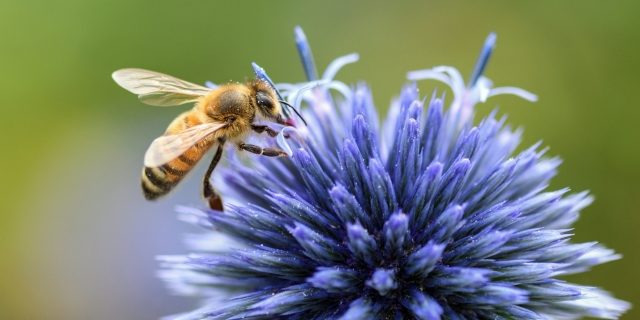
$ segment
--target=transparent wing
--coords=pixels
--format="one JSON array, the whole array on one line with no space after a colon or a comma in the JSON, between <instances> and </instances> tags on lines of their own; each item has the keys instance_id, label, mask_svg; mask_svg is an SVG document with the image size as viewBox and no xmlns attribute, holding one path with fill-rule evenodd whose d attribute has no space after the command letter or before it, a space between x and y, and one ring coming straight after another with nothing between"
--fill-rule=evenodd
<instances>
[{"instance_id":1,"label":"transparent wing","mask_svg":"<svg viewBox=\"0 0 640 320\"><path fill-rule=\"evenodd\" d=\"M115 71L112 75L112 77L116 83L125 89L137 95L141 101L147 104L157 106L171 106L194 102L211 91L211 89L195 84L164 74L147 70L130 68Z\"/></svg>"},{"instance_id":2,"label":"transparent wing","mask_svg":"<svg viewBox=\"0 0 640 320\"><path fill-rule=\"evenodd\" d=\"M178 157L200 141L226 125L223 123L207 123L194 126L176 134L162 136L154 140L146 151L144 158L144 165L147 167L158 167Z\"/></svg>"}]
</instances>

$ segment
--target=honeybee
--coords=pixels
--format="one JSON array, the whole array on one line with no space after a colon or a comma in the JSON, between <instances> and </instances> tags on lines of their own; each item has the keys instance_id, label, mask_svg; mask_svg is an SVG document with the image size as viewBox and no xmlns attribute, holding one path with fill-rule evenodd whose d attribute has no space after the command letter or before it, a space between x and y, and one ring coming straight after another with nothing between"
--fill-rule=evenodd
<instances>
[{"instance_id":1,"label":"honeybee","mask_svg":"<svg viewBox=\"0 0 640 320\"><path fill-rule=\"evenodd\" d=\"M154 200L170 192L210 149L215 148L215 154L204 177L203 184L203 195L212 209L223 210L222 200L211 184L210 179L212 173L221 158L225 143L234 143L241 150L269 157L284 157L288 154L281 149L247 144L243 140L250 132L265 133L272 137L277 136L278 132L267 125L256 123L261 120L271 121L282 125L291 125L290 120L284 117L289 113L283 110L283 105L294 108L281 99L272 84L257 78L246 83L230 83L212 89L185 81L162 73L140 69L122 69L114 72L112 76L116 83L125 89L137 95L142 102L156 106L172 106L190 103L196 103L192 109L181 114L171 122L164 134L153 141L144 155L144 167L142 173L142 189L146 199Z\"/></svg>"}]
</instances>

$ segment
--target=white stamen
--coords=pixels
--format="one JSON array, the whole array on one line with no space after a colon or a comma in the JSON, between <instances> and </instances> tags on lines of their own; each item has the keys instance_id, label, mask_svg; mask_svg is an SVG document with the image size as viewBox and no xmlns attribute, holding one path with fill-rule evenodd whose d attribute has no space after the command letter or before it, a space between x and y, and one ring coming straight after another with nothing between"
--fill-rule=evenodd
<instances>
[{"instance_id":1,"label":"white stamen","mask_svg":"<svg viewBox=\"0 0 640 320\"><path fill-rule=\"evenodd\" d=\"M312 89L321 85L328 83L328 81L324 80L321 80L317 81L311 81L300 87L291 93L288 98L288 102L294 106L299 107L301 102L302 102L303 94Z\"/></svg>"},{"instance_id":2,"label":"white stamen","mask_svg":"<svg viewBox=\"0 0 640 320\"><path fill-rule=\"evenodd\" d=\"M285 95L284 91L294 91L297 87L297 85L289 83L279 83L275 85L277 90L278 89L281 93L283 95Z\"/></svg>"},{"instance_id":3,"label":"white stamen","mask_svg":"<svg viewBox=\"0 0 640 320\"><path fill-rule=\"evenodd\" d=\"M439 66L431 69L419 70L407 73L407 78L412 81L425 80L434 80L442 82L450 87L454 94L454 100L452 104L452 108L456 108L456 104L466 93L465 105L472 106L479 102L485 102L491 97L498 95L506 94L515 95L528 101L534 102L537 101L537 96L530 92L520 88L514 87L506 87L492 88L493 84L491 80L483 76L478 79L474 87L468 89L464 86L464 82L460 74L455 68L446 66Z\"/></svg>"},{"instance_id":4,"label":"white stamen","mask_svg":"<svg viewBox=\"0 0 640 320\"><path fill-rule=\"evenodd\" d=\"M431 69L434 71L443 73L449 76L451 83L451 88L454 94L460 94L460 95L464 92L466 85L465 87L464 81L461 75L458 70L452 67L448 66L438 66Z\"/></svg>"},{"instance_id":5,"label":"white stamen","mask_svg":"<svg viewBox=\"0 0 640 320\"><path fill-rule=\"evenodd\" d=\"M293 152L289 144L286 140L285 136L287 133L290 138L292 136L291 133L298 134L298 130L292 127L284 127L279 133L276 138L276 144L290 156L292 156Z\"/></svg>"},{"instance_id":6,"label":"white stamen","mask_svg":"<svg viewBox=\"0 0 640 320\"><path fill-rule=\"evenodd\" d=\"M447 86L452 87L451 80L448 76L440 72L436 72L430 69L426 70L422 70L412 71L407 73L407 79L411 81L428 80L434 80L442 82L446 84Z\"/></svg>"},{"instance_id":7,"label":"white stamen","mask_svg":"<svg viewBox=\"0 0 640 320\"><path fill-rule=\"evenodd\" d=\"M500 87L492 89L489 94L488 97L492 97L492 96L508 94L517 96L525 100L532 102L536 102L538 98L537 99L537 95L523 89L515 87Z\"/></svg>"},{"instance_id":8,"label":"white stamen","mask_svg":"<svg viewBox=\"0 0 640 320\"><path fill-rule=\"evenodd\" d=\"M342 82L336 81L330 81L326 86L327 88L336 90L337 91L347 100L351 99L352 91L347 85Z\"/></svg>"},{"instance_id":9,"label":"white stamen","mask_svg":"<svg viewBox=\"0 0 640 320\"><path fill-rule=\"evenodd\" d=\"M476 82L476 85L472 89L477 96L478 101L482 102L482 103L486 102L489 97L491 92L491 88L493 84L488 78L484 77L480 77Z\"/></svg>"},{"instance_id":10,"label":"white stamen","mask_svg":"<svg viewBox=\"0 0 640 320\"><path fill-rule=\"evenodd\" d=\"M330 63L327 68L323 74L322 79L325 80L333 80L338 71L343 67L348 64L354 63L359 60L359 56L356 52L351 54L347 55L337 58Z\"/></svg>"}]
</instances>

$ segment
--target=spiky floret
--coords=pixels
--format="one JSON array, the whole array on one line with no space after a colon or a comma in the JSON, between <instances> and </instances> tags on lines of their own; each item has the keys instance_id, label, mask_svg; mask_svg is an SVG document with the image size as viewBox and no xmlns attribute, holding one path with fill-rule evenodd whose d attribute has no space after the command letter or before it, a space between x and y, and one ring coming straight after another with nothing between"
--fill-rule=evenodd
<instances>
[{"instance_id":1,"label":"spiky floret","mask_svg":"<svg viewBox=\"0 0 640 320\"><path fill-rule=\"evenodd\" d=\"M277 85L291 105L306 105L304 114L310 125L278 137L279 144L291 152L291 158L282 161L254 158L251 167L233 162L221 171L227 204L224 212L182 208L186 217L212 231L190 242L196 254L161 258L164 264L162 275L178 292L206 297L201 308L176 318L187 319L569 319L583 317L616 318L630 306L597 288L568 283L561 276L586 271L592 266L620 258L616 253L596 243L571 243L571 227L581 210L592 201L586 192L571 194L568 189L546 190L560 160L546 157L538 144L515 154L522 131L510 129L495 112L473 125L474 105L496 94L511 93L533 101L537 97L519 88L494 88L482 74L495 42L495 34L489 37L470 82L465 85L456 69L447 66L408 73L409 80L435 79L447 83L455 94L447 109L443 99L433 95L426 108L414 83L405 87L381 126L368 88L363 84L351 87L332 79L341 67L358 59L356 54L337 59L318 80L305 35L298 27L295 34L309 83Z\"/></svg>"}]
</instances>

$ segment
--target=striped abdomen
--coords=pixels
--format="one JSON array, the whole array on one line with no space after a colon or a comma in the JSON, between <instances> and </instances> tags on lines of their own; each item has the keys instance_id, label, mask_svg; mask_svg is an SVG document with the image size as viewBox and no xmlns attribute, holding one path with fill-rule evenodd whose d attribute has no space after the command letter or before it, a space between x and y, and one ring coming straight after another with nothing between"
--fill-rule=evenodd
<instances>
[{"instance_id":1,"label":"striped abdomen","mask_svg":"<svg viewBox=\"0 0 640 320\"><path fill-rule=\"evenodd\" d=\"M213 144L213 140L207 140L202 141L191 148L177 158L170 161L159 167L144 167L142 174L142 188L146 199L151 200L157 199L171 191L196 164ZM171 123L166 132L165 135L179 132L193 126L201 123L194 112L189 111L182 114Z\"/></svg>"}]
</instances>

